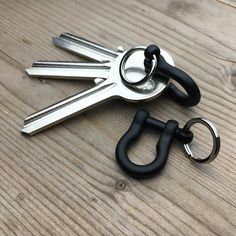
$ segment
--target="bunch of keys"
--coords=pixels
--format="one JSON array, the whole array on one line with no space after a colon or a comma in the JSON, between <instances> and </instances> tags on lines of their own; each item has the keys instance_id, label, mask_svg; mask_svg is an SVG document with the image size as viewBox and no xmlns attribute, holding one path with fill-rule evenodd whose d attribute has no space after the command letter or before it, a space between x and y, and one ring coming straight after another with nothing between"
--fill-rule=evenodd
<instances>
[{"instance_id":1,"label":"bunch of keys","mask_svg":"<svg viewBox=\"0 0 236 236\"><path fill-rule=\"evenodd\" d=\"M86 63L82 62L48 61L40 61L33 63L32 67L26 69L27 74L33 78L62 79L94 79L95 86L83 92L77 94L30 115L25 119L22 133L32 135L50 127L108 100L117 98L132 102L147 101L155 99L164 92L170 96L181 105L190 106L198 105L201 96L200 91L197 85L191 77L183 71L175 67L172 57L165 51L159 48L155 45L134 47L126 51L119 47L117 51L110 49L77 36L68 33L64 33L57 37L53 38L53 43L57 46L72 53L86 58L95 62ZM208 126L213 136L214 140L213 150L209 157L202 161L194 158L188 144L193 138L192 133L187 132L190 127L195 121L190 120L186 128L185 133L180 130L176 121L164 123L150 118L148 112L144 111L139 111L136 115L131 127L121 139L117 146L116 153L117 162L126 173L136 178L142 178L149 177L159 172L165 165L168 155L171 142L175 138L184 142L186 152L190 155L191 160L201 163L211 162L218 155L220 142L218 135L214 126L202 119L196 121ZM130 161L127 155L127 150L129 143L139 136L144 125L148 125L163 131L157 146L158 157L151 164L140 166L135 164ZM182 93L170 80L174 80L182 86L186 93Z\"/></svg>"},{"instance_id":2,"label":"bunch of keys","mask_svg":"<svg viewBox=\"0 0 236 236\"><path fill-rule=\"evenodd\" d=\"M198 87L192 79L186 73L175 67L172 57L165 51L161 49L157 55L157 48L151 45L147 48L143 46L134 47L124 52L121 48L116 51L68 33L64 33L57 37L53 38L53 43L57 46L72 53L96 62L86 63L76 62L40 61L33 63L32 67L25 70L30 77L53 79L94 79L96 86L83 92L77 94L28 116L24 122L24 126L21 132L27 134L32 135L52 126L108 100L117 98L126 100L130 102L148 101L156 98L166 91L178 102L183 105L190 106L196 105L200 100L200 92ZM170 81L172 79L176 80L185 89L186 95L176 88ZM144 65L145 55L145 51L149 58L146 66ZM154 49L155 53L150 60L150 52Z\"/></svg>"}]
</instances>

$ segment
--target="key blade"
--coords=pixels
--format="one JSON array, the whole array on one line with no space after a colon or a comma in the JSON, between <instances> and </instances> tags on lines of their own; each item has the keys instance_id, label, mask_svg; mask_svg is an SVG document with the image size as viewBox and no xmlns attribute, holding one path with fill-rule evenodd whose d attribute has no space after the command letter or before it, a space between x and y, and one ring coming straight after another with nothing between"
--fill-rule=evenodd
<instances>
[{"instance_id":1,"label":"key blade","mask_svg":"<svg viewBox=\"0 0 236 236\"><path fill-rule=\"evenodd\" d=\"M67 33L63 33L58 37L54 37L53 40L54 45L55 45L63 49L73 53L80 56L96 61L100 62L109 61L114 61L115 59L120 53L115 51L111 49L109 49L103 46L80 37Z\"/></svg>"},{"instance_id":2,"label":"key blade","mask_svg":"<svg viewBox=\"0 0 236 236\"><path fill-rule=\"evenodd\" d=\"M36 78L34 77L39 78L62 79L77 79L86 78L90 79L98 77L101 78L107 79L109 75L110 67L111 67L110 63L90 63L70 62L66 62L46 61L41 61L33 63L32 67L31 67L25 70L29 77Z\"/></svg>"},{"instance_id":3,"label":"key blade","mask_svg":"<svg viewBox=\"0 0 236 236\"><path fill-rule=\"evenodd\" d=\"M92 107L115 97L114 89L117 83L113 82L106 82L106 81L92 88L81 93L79 93L58 103L57 103L31 115L25 119L24 126L21 132L25 134L31 135L35 134L52 126L65 120L89 109Z\"/></svg>"}]
</instances>

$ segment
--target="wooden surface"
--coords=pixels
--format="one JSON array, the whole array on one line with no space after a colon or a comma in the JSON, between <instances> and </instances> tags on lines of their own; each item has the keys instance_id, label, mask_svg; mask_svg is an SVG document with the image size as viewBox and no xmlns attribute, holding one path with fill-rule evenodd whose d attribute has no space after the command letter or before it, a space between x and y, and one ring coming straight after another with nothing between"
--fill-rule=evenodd
<instances>
[{"instance_id":1,"label":"wooden surface","mask_svg":"<svg viewBox=\"0 0 236 236\"><path fill-rule=\"evenodd\" d=\"M102 1L90 0L83 1L75 0L40 1L26 0L0 0L0 195L0 235L168 235L236 235L236 129L235 125L236 113L235 103L236 99L236 1L208 0L195 1L185 0L172 0L160 1L150 0ZM201 103L193 108L184 108L165 98L161 98L145 104L132 104L121 101L109 102L46 131L32 137L22 136L19 131L26 116L37 110L92 86L92 83L29 79L23 71L38 59L59 60L83 60L52 46L51 38L63 32L70 32L115 48L119 45L126 47L155 43L166 49L173 57L176 64L190 74L198 84L202 93ZM174 143L168 162L163 172L157 177L143 181L138 181L128 177L121 172L115 160L114 151L119 138L127 129L136 110L141 107L148 108L153 117L165 120L173 118L178 120L181 126L192 117L206 117L214 122L221 134L222 142L221 151L217 159L209 165L195 166L186 159L181 144ZM155 155L155 145L159 135L144 133L139 145L131 150L132 159L137 163L145 163L152 160ZM194 149L200 155L209 147L211 139L201 126L197 126L195 130L199 147Z\"/></svg>"}]
</instances>

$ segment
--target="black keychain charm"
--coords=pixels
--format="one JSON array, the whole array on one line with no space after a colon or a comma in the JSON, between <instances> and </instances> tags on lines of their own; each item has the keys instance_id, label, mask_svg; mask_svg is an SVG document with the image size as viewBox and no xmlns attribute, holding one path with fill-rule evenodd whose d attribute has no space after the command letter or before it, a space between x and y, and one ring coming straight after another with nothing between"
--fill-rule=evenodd
<instances>
[{"instance_id":1,"label":"black keychain charm","mask_svg":"<svg viewBox=\"0 0 236 236\"><path fill-rule=\"evenodd\" d=\"M168 64L163 57L164 56L161 56L159 47L155 45L149 45L145 50L144 55L145 53L145 59L144 64L147 71L149 71L151 67L151 63L153 59L154 55L156 57L158 62L157 66L156 73L163 76L168 77L174 80L182 86L186 92L186 94L185 94L181 91L172 83L169 84L166 90L166 94L180 104L186 106L193 106L197 105L200 101L201 96L200 91L197 85L191 77L183 71L175 67Z\"/></svg>"},{"instance_id":2,"label":"black keychain charm","mask_svg":"<svg viewBox=\"0 0 236 236\"><path fill-rule=\"evenodd\" d=\"M118 143L116 149L116 159L120 167L129 175L135 178L146 178L151 177L157 174L162 170L165 165L168 158L169 151L173 140L176 139L184 144L184 148L190 159L191 160L198 163L208 163L215 159L219 152L220 146L220 139L219 134L214 125L209 121L205 119L201 118L197 118L189 120L183 128L179 128L178 122L174 120L170 120L166 122L166 123L150 117L149 112L142 109L137 112L131 125L127 132L123 136ZM156 146L156 158L150 163L146 165L139 165L132 162L129 158L127 152L128 152L128 148L133 142L137 140L140 135L145 127L149 127L162 132ZM196 123L200 123L206 126L210 131L213 138L213 148L211 154L207 158L201 159L195 157L191 151L189 144L193 139L193 134L190 130L191 126Z\"/></svg>"}]
</instances>

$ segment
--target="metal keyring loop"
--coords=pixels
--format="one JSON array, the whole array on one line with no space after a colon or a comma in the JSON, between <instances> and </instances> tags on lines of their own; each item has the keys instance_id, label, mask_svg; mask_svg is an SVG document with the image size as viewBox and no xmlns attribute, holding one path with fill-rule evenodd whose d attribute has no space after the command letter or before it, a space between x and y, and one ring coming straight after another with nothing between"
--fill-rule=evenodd
<instances>
[{"instance_id":1,"label":"metal keyring loop","mask_svg":"<svg viewBox=\"0 0 236 236\"><path fill-rule=\"evenodd\" d=\"M218 154L220 149L220 138L219 133L215 126L209 120L202 118L195 118L190 120L185 124L185 125L183 129L186 132L190 131L190 129L194 124L199 123L205 125L209 130L212 136L213 140L213 147L211 152L209 156L203 159L198 158L194 156L189 146L189 142L188 144L184 144L184 148L190 160L199 163L208 163L214 160Z\"/></svg>"},{"instance_id":2,"label":"metal keyring loop","mask_svg":"<svg viewBox=\"0 0 236 236\"><path fill-rule=\"evenodd\" d=\"M132 48L126 52L126 53L123 57L120 64L120 74L123 82L128 85L131 86L143 85L146 82L153 76L157 67L158 62L156 57L154 54L153 58L150 72L144 76L141 80L137 82L133 82L128 79L125 72L125 65L128 59L134 52L142 50L145 51L146 48L144 47L139 47L141 46Z\"/></svg>"}]
</instances>

